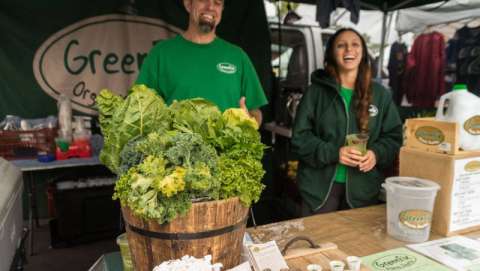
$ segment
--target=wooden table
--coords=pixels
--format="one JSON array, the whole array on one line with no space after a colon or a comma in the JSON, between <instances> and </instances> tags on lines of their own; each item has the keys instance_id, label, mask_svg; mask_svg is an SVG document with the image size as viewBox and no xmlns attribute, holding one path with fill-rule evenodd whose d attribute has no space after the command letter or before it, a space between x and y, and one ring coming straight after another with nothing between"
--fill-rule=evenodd
<instances>
[{"instance_id":1,"label":"wooden table","mask_svg":"<svg viewBox=\"0 0 480 271\"><path fill-rule=\"evenodd\" d=\"M274 239L282 250L287 241L295 237L301 235L308 237L318 244L328 242L332 242L337 244L338 248L349 255L364 256L403 246L407 243L389 237L386 232L386 205L378 205L370 207L361 208L318 215L275 223L247 229L247 231L255 242L266 242ZM465 234L470 237L476 238L480 237L480 231ZM438 239L444 237L431 232L430 240ZM307 244L297 243L296 247L303 246Z\"/></svg>"}]
</instances>

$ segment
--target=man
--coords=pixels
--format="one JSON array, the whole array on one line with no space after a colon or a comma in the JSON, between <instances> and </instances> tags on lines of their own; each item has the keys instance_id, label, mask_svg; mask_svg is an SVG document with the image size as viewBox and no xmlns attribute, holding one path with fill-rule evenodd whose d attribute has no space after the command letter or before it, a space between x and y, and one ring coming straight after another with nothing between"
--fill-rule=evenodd
<instances>
[{"instance_id":1,"label":"man","mask_svg":"<svg viewBox=\"0 0 480 271\"><path fill-rule=\"evenodd\" d=\"M182 34L159 43L152 49L142 65L140 73L136 83L145 85L156 90L165 100L169 104L174 100L178 100L201 97L213 102L223 111L228 108L239 106L245 110L261 124L262 116L259 108L267 103L264 93L254 68L246 53L238 47L216 36L216 27L220 23L224 6L224 0L184 0L184 5L189 15L189 22L187 30Z\"/></svg>"}]
</instances>

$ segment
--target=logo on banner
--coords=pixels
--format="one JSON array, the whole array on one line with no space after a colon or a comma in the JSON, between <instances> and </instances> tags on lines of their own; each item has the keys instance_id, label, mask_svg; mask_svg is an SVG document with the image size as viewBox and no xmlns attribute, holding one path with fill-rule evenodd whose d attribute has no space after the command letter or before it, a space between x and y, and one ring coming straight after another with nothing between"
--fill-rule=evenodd
<instances>
[{"instance_id":1,"label":"logo on banner","mask_svg":"<svg viewBox=\"0 0 480 271\"><path fill-rule=\"evenodd\" d=\"M135 82L140 68L148 52L156 42L172 37L181 31L158 19L136 16L116 14L89 18L70 25L49 37L36 51L33 63L33 71L38 84L47 94L56 99L63 93L72 98L73 109L89 114L98 114L95 105L95 99L98 92L105 87L121 95L125 95L128 88Z\"/></svg>"}]
</instances>

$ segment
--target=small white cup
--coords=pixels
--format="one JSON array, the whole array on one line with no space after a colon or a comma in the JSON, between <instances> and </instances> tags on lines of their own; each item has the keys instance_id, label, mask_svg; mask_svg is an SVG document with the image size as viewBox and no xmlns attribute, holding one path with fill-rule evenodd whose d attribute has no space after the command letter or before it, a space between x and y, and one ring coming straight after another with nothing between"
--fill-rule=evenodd
<instances>
[{"instance_id":1,"label":"small white cup","mask_svg":"<svg viewBox=\"0 0 480 271\"><path fill-rule=\"evenodd\" d=\"M311 264L307 265L307 270L310 271L322 271L322 267L320 265L316 264Z\"/></svg>"},{"instance_id":2,"label":"small white cup","mask_svg":"<svg viewBox=\"0 0 480 271\"><path fill-rule=\"evenodd\" d=\"M345 265L345 263L341 261L335 260L334 261L330 261L330 267L331 271L344 271Z\"/></svg>"},{"instance_id":3,"label":"small white cup","mask_svg":"<svg viewBox=\"0 0 480 271\"><path fill-rule=\"evenodd\" d=\"M360 271L361 263L361 259L359 257L355 256L348 256L346 259L348 266L351 271Z\"/></svg>"}]
</instances>

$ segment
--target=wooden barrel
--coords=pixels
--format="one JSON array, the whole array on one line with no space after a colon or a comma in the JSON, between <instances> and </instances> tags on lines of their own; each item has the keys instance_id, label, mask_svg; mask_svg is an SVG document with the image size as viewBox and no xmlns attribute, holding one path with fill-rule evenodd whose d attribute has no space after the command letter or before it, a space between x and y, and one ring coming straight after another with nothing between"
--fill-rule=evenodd
<instances>
[{"instance_id":1,"label":"wooden barrel","mask_svg":"<svg viewBox=\"0 0 480 271\"><path fill-rule=\"evenodd\" d=\"M135 216L127 206L121 206L126 225L129 246L132 256L132 260L136 271L151 270L162 262L171 259L178 259L185 255L190 255L199 258L208 254L212 255L212 263L221 262L226 270L239 264L242 242L247 220L248 209L240 203L239 198L235 197L230 199L195 203L185 216L177 218L169 223L159 224L155 221L141 219Z\"/></svg>"}]
</instances>

